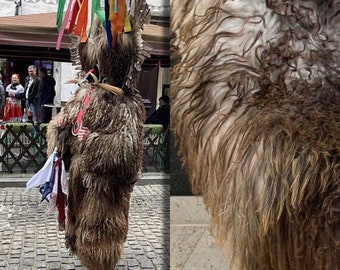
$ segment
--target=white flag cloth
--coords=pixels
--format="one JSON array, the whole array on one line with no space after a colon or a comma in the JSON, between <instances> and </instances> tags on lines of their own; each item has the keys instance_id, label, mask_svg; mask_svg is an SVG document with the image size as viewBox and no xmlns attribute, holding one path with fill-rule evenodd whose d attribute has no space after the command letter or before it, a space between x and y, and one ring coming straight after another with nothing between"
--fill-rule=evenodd
<instances>
[{"instance_id":1,"label":"white flag cloth","mask_svg":"<svg viewBox=\"0 0 340 270\"><path fill-rule=\"evenodd\" d=\"M56 170L54 170L54 164L58 158L56 155L56 150L55 152L51 154L47 160L44 165L26 184L26 191L36 187L39 187L50 181L53 173L56 173ZM62 191L64 194L68 195L68 182L64 163L61 159L61 174L60 179L61 183ZM47 198L48 199L50 199L50 193ZM57 178L53 177L53 179L58 179L58 176Z\"/></svg>"},{"instance_id":2,"label":"white flag cloth","mask_svg":"<svg viewBox=\"0 0 340 270\"><path fill-rule=\"evenodd\" d=\"M55 153L52 153L47 160L42 168L26 183L26 190L24 191L28 191L28 190L39 186L42 185L50 179L52 171Z\"/></svg>"}]
</instances>

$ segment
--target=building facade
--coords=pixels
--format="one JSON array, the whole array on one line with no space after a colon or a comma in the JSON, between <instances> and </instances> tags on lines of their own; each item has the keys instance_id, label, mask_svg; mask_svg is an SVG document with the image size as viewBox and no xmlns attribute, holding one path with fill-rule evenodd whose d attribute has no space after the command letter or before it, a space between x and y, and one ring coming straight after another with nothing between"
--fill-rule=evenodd
<instances>
[{"instance_id":1,"label":"building facade","mask_svg":"<svg viewBox=\"0 0 340 270\"><path fill-rule=\"evenodd\" d=\"M68 80L73 79L77 72L68 58L67 49L64 50L65 57L61 57L60 61L56 55L59 54L51 45L47 45L42 48L35 47L34 43L27 46L20 46L23 42L19 40L15 45L15 41L20 36L27 35L26 40L30 38L30 22L35 25L36 32L39 32L39 25L43 28L46 23L45 19L40 19L42 14L49 14L57 11L58 0L0 0L1 7L0 12L0 24L6 25L14 27L11 22L25 18L29 18L27 28L18 26L15 30L6 32L7 27L0 27L0 71L3 76L5 85L10 83L10 78L13 73L19 73L23 79L27 74L27 67L32 64L38 67L45 66L49 72L56 80L56 96L54 102L57 106L63 105L68 100L70 96L76 89L76 85L65 84ZM150 59L146 60L141 73L139 87L141 93L144 100L147 115L157 108L158 98L164 94L169 94L170 76L169 36L164 35L169 27L170 15L170 5L169 0L147 0L151 10L151 26L160 28L161 36L157 36L149 35L153 48ZM22 35L18 34L18 31L22 31Z\"/></svg>"}]
</instances>

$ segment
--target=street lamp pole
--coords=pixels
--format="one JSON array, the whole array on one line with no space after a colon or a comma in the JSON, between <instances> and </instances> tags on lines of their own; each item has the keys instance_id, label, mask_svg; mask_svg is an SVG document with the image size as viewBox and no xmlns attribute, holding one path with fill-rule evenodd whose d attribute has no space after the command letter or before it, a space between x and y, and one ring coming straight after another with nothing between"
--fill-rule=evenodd
<instances>
[{"instance_id":1,"label":"street lamp pole","mask_svg":"<svg viewBox=\"0 0 340 270\"><path fill-rule=\"evenodd\" d=\"M16 16L19 15L19 8L21 8L22 4L22 0L16 0L14 1L15 7L15 14Z\"/></svg>"}]
</instances>

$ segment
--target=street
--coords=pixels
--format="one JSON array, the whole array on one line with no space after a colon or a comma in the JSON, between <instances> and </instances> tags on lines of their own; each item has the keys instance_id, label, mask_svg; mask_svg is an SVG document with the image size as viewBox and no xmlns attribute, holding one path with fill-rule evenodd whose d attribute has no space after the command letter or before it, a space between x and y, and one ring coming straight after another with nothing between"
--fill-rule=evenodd
<instances>
[{"instance_id":1,"label":"street","mask_svg":"<svg viewBox=\"0 0 340 270\"><path fill-rule=\"evenodd\" d=\"M24 187L1 187L0 192L0 270L19 270L44 269L55 270L63 269L68 270L75 269L79 270L86 269L75 256L70 255L64 243L64 233L57 230L56 212L46 216L47 202L40 203L40 194L37 188L24 193ZM169 184L146 184L144 185L136 185L132 194L131 201L128 238L125 244L123 255L117 267L118 270L156 269L161 270L169 269L169 207Z\"/></svg>"}]
</instances>

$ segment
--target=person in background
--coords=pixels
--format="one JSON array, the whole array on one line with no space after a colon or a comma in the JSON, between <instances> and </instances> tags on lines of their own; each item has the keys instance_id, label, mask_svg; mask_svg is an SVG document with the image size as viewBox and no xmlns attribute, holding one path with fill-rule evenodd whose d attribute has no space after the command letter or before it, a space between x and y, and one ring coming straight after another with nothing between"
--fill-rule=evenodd
<instances>
[{"instance_id":1,"label":"person in background","mask_svg":"<svg viewBox=\"0 0 340 270\"><path fill-rule=\"evenodd\" d=\"M163 130L167 129L170 121L170 100L168 96L164 95L159 98L159 108L152 113L147 119L145 122L147 124L159 124L163 125Z\"/></svg>"},{"instance_id":2,"label":"person in background","mask_svg":"<svg viewBox=\"0 0 340 270\"><path fill-rule=\"evenodd\" d=\"M43 106L46 104L53 103L54 102L54 98L56 94L55 89L56 82L54 78L51 76L47 75L47 69L44 67L40 67L42 68L39 68L38 74L41 80L41 84L39 90L39 94L38 101L41 119L42 124L43 123L47 123L51 120L52 116L52 109L51 107L47 107Z\"/></svg>"},{"instance_id":3,"label":"person in background","mask_svg":"<svg viewBox=\"0 0 340 270\"><path fill-rule=\"evenodd\" d=\"M23 108L26 108L26 111L29 111L30 105L33 110L33 119L32 119L35 124L37 124L39 119L38 116L39 111L38 96L41 81L37 75L37 69L35 65L30 65L28 68L28 74L29 74L25 79L25 84L24 101Z\"/></svg>"},{"instance_id":4,"label":"person in background","mask_svg":"<svg viewBox=\"0 0 340 270\"><path fill-rule=\"evenodd\" d=\"M5 90L2 80L2 76L0 72L0 118L3 119L3 110L5 103L6 98L5 94Z\"/></svg>"},{"instance_id":5,"label":"person in background","mask_svg":"<svg viewBox=\"0 0 340 270\"><path fill-rule=\"evenodd\" d=\"M4 109L4 120L7 121L21 121L21 118L23 114L21 106L21 99L22 95L24 92L24 88L20 83L21 78L19 74L13 74L11 78L11 84L9 84L6 88L6 101Z\"/></svg>"}]
</instances>

